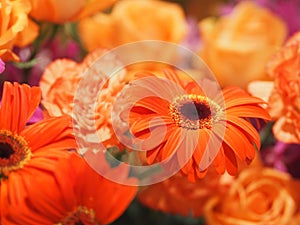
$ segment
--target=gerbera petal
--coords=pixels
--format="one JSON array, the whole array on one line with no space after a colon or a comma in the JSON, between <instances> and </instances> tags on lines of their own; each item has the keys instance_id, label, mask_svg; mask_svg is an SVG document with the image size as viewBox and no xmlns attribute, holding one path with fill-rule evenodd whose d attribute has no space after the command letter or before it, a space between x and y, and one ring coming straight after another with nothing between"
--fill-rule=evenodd
<instances>
[{"instance_id":1,"label":"gerbera petal","mask_svg":"<svg viewBox=\"0 0 300 225\"><path fill-rule=\"evenodd\" d=\"M17 173L14 173L10 175L10 180L7 182L3 182L3 184L1 183L1 189L3 185L7 185L8 190L7 197L10 203L10 204L15 205L22 204L26 197L26 192L29 190L27 190L30 185L28 185L28 180L23 179L21 174ZM31 174L26 174L29 175L28 177L30 177Z\"/></svg>"},{"instance_id":2,"label":"gerbera petal","mask_svg":"<svg viewBox=\"0 0 300 225\"><path fill-rule=\"evenodd\" d=\"M222 138L226 129L225 124L221 123L219 123L214 125L212 130L208 130L206 131L208 134L207 140L206 147L203 154L202 158L199 164L199 167L200 171L207 169L213 162L218 153L223 142Z\"/></svg>"},{"instance_id":3,"label":"gerbera petal","mask_svg":"<svg viewBox=\"0 0 300 225\"><path fill-rule=\"evenodd\" d=\"M194 166L195 173L198 178L204 178L208 171L208 169L202 170L197 169L197 168L198 167Z\"/></svg>"},{"instance_id":4,"label":"gerbera petal","mask_svg":"<svg viewBox=\"0 0 300 225\"><path fill-rule=\"evenodd\" d=\"M161 150L164 146L163 144L165 143L161 143L156 149L147 151L146 154L146 159L148 164L153 164L158 158L158 156L161 151Z\"/></svg>"},{"instance_id":5,"label":"gerbera petal","mask_svg":"<svg viewBox=\"0 0 300 225\"><path fill-rule=\"evenodd\" d=\"M242 107L233 107L226 109L226 114L229 114L233 116L242 117L259 118L267 120L271 120L271 118L267 111L261 107L257 105L246 105Z\"/></svg>"},{"instance_id":6,"label":"gerbera petal","mask_svg":"<svg viewBox=\"0 0 300 225\"><path fill-rule=\"evenodd\" d=\"M142 150L151 150L155 148L161 143L169 137L170 131L168 131L166 127L162 127L158 126L160 127L156 127L152 129L151 128L151 132L147 139L143 140L142 145Z\"/></svg>"},{"instance_id":7,"label":"gerbera petal","mask_svg":"<svg viewBox=\"0 0 300 225\"><path fill-rule=\"evenodd\" d=\"M147 129L151 129L151 127L164 126L165 126L172 123L172 122L168 116L164 116L154 115L150 116L150 115L149 116L139 119L137 119L132 123L131 128L131 130L135 131L133 133L135 134Z\"/></svg>"},{"instance_id":8,"label":"gerbera petal","mask_svg":"<svg viewBox=\"0 0 300 225\"><path fill-rule=\"evenodd\" d=\"M184 131L183 133L181 129L176 128L172 130L174 131L168 131L173 133L170 135L165 143L163 148L161 149L162 153L162 160L164 160L171 156L175 153L180 154L180 156L178 156L178 160L183 159L184 161L185 157L185 156L179 153L183 152L179 150L178 150L181 145L186 142L184 135ZM189 149L185 149L184 153L186 154L186 153L190 151Z\"/></svg>"},{"instance_id":9,"label":"gerbera petal","mask_svg":"<svg viewBox=\"0 0 300 225\"><path fill-rule=\"evenodd\" d=\"M223 146L221 146L217 155L214 160L213 165L218 173L221 174L223 174L224 173L226 169L225 158Z\"/></svg>"},{"instance_id":10,"label":"gerbera petal","mask_svg":"<svg viewBox=\"0 0 300 225\"><path fill-rule=\"evenodd\" d=\"M28 127L22 132L22 136L27 140L32 152L40 149L41 148L54 143L60 141L60 146L65 148L66 150L73 149L77 147L75 139L72 133L73 132L72 125L71 117L67 116L60 117L56 117L48 119L43 120Z\"/></svg>"},{"instance_id":11,"label":"gerbera petal","mask_svg":"<svg viewBox=\"0 0 300 225\"><path fill-rule=\"evenodd\" d=\"M224 98L224 99L229 100L227 101L233 100L237 98L237 96L240 97L247 97L250 95L248 94L242 89L238 87L234 86L227 86L229 87L225 87L222 91Z\"/></svg>"},{"instance_id":12,"label":"gerbera petal","mask_svg":"<svg viewBox=\"0 0 300 225\"><path fill-rule=\"evenodd\" d=\"M147 97L149 98L144 98L136 103L135 102L135 107L138 106L143 107L152 111L156 113L158 113L164 115L168 115L169 105L170 103L165 100L158 97Z\"/></svg>"},{"instance_id":13,"label":"gerbera petal","mask_svg":"<svg viewBox=\"0 0 300 225\"><path fill-rule=\"evenodd\" d=\"M182 171L187 174L192 171L192 167L194 162L193 157L196 151L197 151L197 147L199 139L199 132L194 130L184 130L182 133L182 137L180 137L181 139L182 140L177 152L177 156L179 164L182 168Z\"/></svg>"},{"instance_id":14,"label":"gerbera petal","mask_svg":"<svg viewBox=\"0 0 300 225\"><path fill-rule=\"evenodd\" d=\"M262 99L257 97L253 97L243 90L237 87L228 87L223 89L223 96L225 100L226 105L226 109L230 108L231 107L243 105L260 104L266 104L266 102Z\"/></svg>"},{"instance_id":15,"label":"gerbera petal","mask_svg":"<svg viewBox=\"0 0 300 225\"><path fill-rule=\"evenodd\" d=\"M226 118L228 122L233 124L241 129L245 135L249 135L251 137L251 141L253 141L256 145L259 150L260 148L260 138L259 134L256 129L252 126L252 124L245 120L234 116L228 115L227 114Z\"/></svg>"},{"instance_id":16,"label":"gerbera petal","mask_svg":"<svg viewBox=\"0 0 300 225\"><path fill-rule=\"evenodd\" d=\"M36 87L31 87L25 84L21 85L17 83L12 84L8 82L5 82L4 85L3 93L0 111L0 125L1 129L12 130L10 131L20 133L20 131L24 129L26 123L33 114L39 103L41 98L41 92L40 88Z\"/></svg>"},{"instance_id":17,"label":"gerbera petal","mask_svg":"<svg viewBox=\"0 0 300 225\"><path fill-rule=\"evenodd\" d=\"M129 98L133 98L138 100L142 99L146 97L158 97L167 101L168 102L172 102L175 97L182 94L186 94L185 90L178 84L175 83L169 80L157 77L150 76L142 79L136 80L131 83L131 85L128 90ZM131 101L134 99L130 99L131 103L136 101Z\"/></svg>"},{"instance_id":18,"label":"gerbera petal","mask_svg":"<svg viewBox=\"0 0 300 225\"><path fill-rule=\"evenodd\" d=\"M174 70L168 69L164 69L163 72L165 76L167 79L172 81L176 84L179 84L183 89L184 87L184 85L178 75Z\"/></svg>"},{"instance_id":19,"label":"gerbera petal","mask_svg":"<svg viewBox=\"0 0 300 225\"><path fill-rule=\"evenodd\" d=\"M237 161L235 155L235 153L231 150L232 149L225 144L223 146L225 158L226 169L229 174L234 176L235 175L236 175L238 171L237 168L238 168Z\"/></svg>"},{"instance_id":20,"label":"gerbera petal","mask_svg":"<svg viewBox=\"0 0 300 225\"><path fill-rule=\"evenodd\" d=\"M96 219L102 224L107 224L111 222L121 215L128 206L135 195L138 187L132 186L122 185L118 183L106 179L94 170L81 158L72 154L71 161L71 165L74 169L76 173L76 181L74 190L76 194L76 197L78 206L84 206L94 210L96 215ZM108 177L116 177L121 178L122 182L130 179L131 183L137 183L136 179L127 177L129 174L128 167L122 166L125 164L121 164L121 165L114 168L108 168L107 174L111 175ZM103 164L107 163L104 160Z\"/></svg>"},{"instance_id":21,"label":"gerbera petal","mask_svg":"<svg viewBox=\"0 0 300 225\"><path fill-rule=\"evenodd\" d=\"M254 146L249 140L243 133L242 131L235 126L229 123L227 123L227 128L225 134L224 141L234 152L239 158L240 159L244 161L247 160L253 160L253 159L255 155L255 150Z\"/></svg>"},{"instance_id":22,"label":"gerbera petal","mask_svg":"<svg viewBox=\"0 0 300 225\"><path fill-rule=\"evenodd\" d=\"M251 96L247 97L236 97L235 99L227 100L226 101L226 109L230 108L231 107L239 106L243 105L258 104L267 104L266 102L261 99L254 97L250 97Z\"/></svg>"},{"instance_id":23,"label":"gerbera petal","mask_svg":"<svg viewBox=\"0 0 300 225\"><path fill-rule=\"evenodd\" d=\"M188 93L192 93L198 95L204 95L204 93L199 86L199 84L194 82L190 82L186 85L185 89Z\"/></svg>"},{"instance_id":24,"label":"gerbera petal","mask_svg":"<svg viewBox=\"0 0 300 225\"><path fill-rule=\"evenodd\" d=\"M199 133L198 142L196 148L194 152L193 157L195 160L199 168L199 165L202 159L207 146L207 144L209 141L211 132L203 129L199 131Z\"/></svg>"}]
</instances>

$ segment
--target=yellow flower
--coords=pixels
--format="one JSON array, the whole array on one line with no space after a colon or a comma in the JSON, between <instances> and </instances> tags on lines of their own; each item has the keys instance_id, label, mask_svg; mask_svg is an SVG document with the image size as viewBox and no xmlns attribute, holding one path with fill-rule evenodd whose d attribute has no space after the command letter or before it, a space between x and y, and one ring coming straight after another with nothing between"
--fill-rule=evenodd
<instances>
[{"instance_id":1,"label":"yellow flower","mask_svg":"<svg viewBox=\"0 0 300 225\"><path fill-rule=\"evenodd\" d=\"M203 48L200 54L215 74L221 86L232 85L236 85L245 88L249 81L260 79L267 79L265 68L266 63L272 54L282 45L287 33L286 27L282 20L266 9L260 7L251 2L242 2L235 7L232 13L217 20L210 18L205 19L199 23L199 27L203 40Z\"/></svg>"},{"instance_id":2,"label":"yellow flower","mask_svg":"<svg viewBox=\"0 0 300 225\"><path fill-rule=\"evenodd\" d=\"M12 52L13 46L23 47L31 43L36 37L38 33L38 26L32 21L28 17L28 13L30 12L31 8L30 2L26 0L17 0L15 1L1 0L0 3L0 56L3 61L15 61L19 60L18 56Z\"/></svg>"}]
</instances>

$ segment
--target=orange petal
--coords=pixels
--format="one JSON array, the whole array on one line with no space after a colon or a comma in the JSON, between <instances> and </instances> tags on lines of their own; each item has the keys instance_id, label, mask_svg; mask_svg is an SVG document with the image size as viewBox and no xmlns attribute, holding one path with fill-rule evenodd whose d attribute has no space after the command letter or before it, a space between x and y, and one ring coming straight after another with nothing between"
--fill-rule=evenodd
<instances>
[{"instance_id":1,"label":"orange petal","mask_svg":"<svg viewBox=\"0 0 300 225\"><path fill-rule=\"evenodd\" d=\"M225 171L226 170L225 157L223 146L222 145L213 163L213 165L218 173L221 174L223 174Z\"/></svg>"},{"instance_id":2,"label":"orange petal","mask_svg":"<svg viewBox=\"0 0 300 225\"><path fill-rule=\"evenodd\" d=\"M13 132L21 133L19 132L23 130L26 124L29 119L33 114L39 103L41 98L41 92L40 88L36 87L31 87L25 84L21 85L17 83L12 84L8 82L4 83L3 93L0 111L0 125L1 129L5 129L10 130Z\"/></svg>"},{"instance_id":3,"label":"orange petal","mask_svg":"<svg viewBox=\"0 0 300 225\"><path fill-rule=\"evenodd\" d=\"M63 116L61 117L56 117L44 120L27 127L22 133L22 136L24 136L28 143L33 153L34 152L40 149L40 148L50 146L57 143L57 147L59 146L68 150L73 149L77 147L75 139L73 133L71 117L67 116Z\"/></svg>"},{"instance_id":4,"label":"orange petal","mask_svg":"<svg viewBox=\"0 0 300 225\"><path fill-rule=\"evenodd\" d=\"M262 119L268 120L271 120L271 118L267 111L261 107L256 105L247 105L240 107L232 107L226 110L226 113L229 115L240 117L261 118Z\"/></svg>"},{"instance_id":5,"label":"orange petal","mask_svg":"<svg viewBox=\"0 0 300 225\"><path fill-rule=\"evenodd\" d=\"M183 89L184 87L184 85L178 75L174 70L168 69L164 69L163 72L165 76L167 79L172 81L176 84L179 84Z\"/></svg>"},{"instance_id":6,"label":"orange petal","mask_svg":"<svg viewBox=\"0 0 300 225\"><path fill-rule=\"evenodd\" d=\"M168 115L169 107L170 102L169 104L166 100L164 100L158 97L147 97L149 98L144 98L140 101L139 101L133 106L138 106L143 107L152 111L159 114L164 115Z\"/></svg>"},{"instance_id":7,"label":"orange petal","mask_svg":"<svg viewBox=\"0 0 300 225\"><path fill-rule=\"evenodd\" d=\"M182 136L181 129L179 128L174 128L171 132L170 130L171 134L168 137L167 141L165 142L164 146L161 151L162 151L162 158L163 160L169 158L167 157L171 157L174 153L178 154L179 152L180 156L178 156L178 160L185 158L183 157L185 156L180 154L180 152L181 151L177 149L179 149L181 145L185 145L186 139L183 137ZM189 150L187 149L185 149L184 153L187 153L185 152Z\"/></svg>"},{"instance_id":8,"label":"orange petal","mask_svg":"<svg viewBox=\"0 0 300 225\"><path fill-rule=\"evenodd\" d=\"M255 150L254 146L249 140L243 133L242 131L235 126L229 123L228 122L227 127L225 134L224 141L234 152L239 158L240 159L244 161L248 159L252 160L254 158L255 154Z\"/></svg>"},{"instance_id":9,"label":"orange petal","mask_svg":"<svg viewBox=\"0 0 300 225\"><path fill-rule=\"evenodd\" d=\"M237 97L236 95L236 98L231 100L225 100L226 102L226 109L230 108L231 107L246 105L246 106L252 104L266 104L266 102L259 98L251 97Z\"/></svg>"},{"instance_id":10,"label":"orange petal","mask_svg":"<svg viewBox=\"0 0 300 225\"><path fill-rule=\"evenodd\" d=\"M256 145L259 150L260 148L260 137L258 132L252 125L252 124L245 120L240 118L229 115L228 114L226 118L228 122L233 124L236 126L237 126L243 130L245 135L249 135L251 139Z\"/></svg>"},{"instance_id":11,"label":"orange petal","mask_svg":"<svg viewBox=\"0 0 300 225\"><path fill-rule=\"evenodd\" d=\"M235 153L231 150L232 149L225 144L223 145L225 158L226 168L227 172L231 175L236 175L238 171L237 168L238 168L237 161L235 155Z\"/></svg>"}]
</instances>

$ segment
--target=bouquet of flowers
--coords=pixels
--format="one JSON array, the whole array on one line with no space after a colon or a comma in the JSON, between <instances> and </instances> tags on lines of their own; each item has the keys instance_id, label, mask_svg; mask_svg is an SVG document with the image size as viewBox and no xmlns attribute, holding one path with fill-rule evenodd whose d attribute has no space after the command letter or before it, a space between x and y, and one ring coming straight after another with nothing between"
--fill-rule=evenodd
<instances>
[{"instance_id":1,"label":"bouquet of flowers","mask_svg":"<svg viewBox=\"0 0 300 225\"><path fill-rule=\"evenodd\" d=\"M169 1L157 0L43 0L0 0L0 188L0 223L4 225L130 224L227 225L296 225L300 224L300 166L300 2L296 0Z\"/></svg>"}]
</instances>

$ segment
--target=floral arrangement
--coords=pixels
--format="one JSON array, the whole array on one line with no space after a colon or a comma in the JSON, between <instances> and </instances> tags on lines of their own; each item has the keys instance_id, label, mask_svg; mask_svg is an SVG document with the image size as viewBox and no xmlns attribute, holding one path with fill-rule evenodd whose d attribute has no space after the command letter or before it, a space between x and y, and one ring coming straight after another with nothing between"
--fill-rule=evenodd
<instances>
[{"instance_id":1,"label":"floral arrangement","mask_svg":"<svg viewBox=\"0 0 300 225\"><path fill-rule=\"evenodd\" d=\"M157 0L65 0L0 0L0 200L0 218L3 225L131 224L222 225L296 225L300 224L300 166L300 3L296 0L169 1Z\"/></svg>"}]
</instances>

